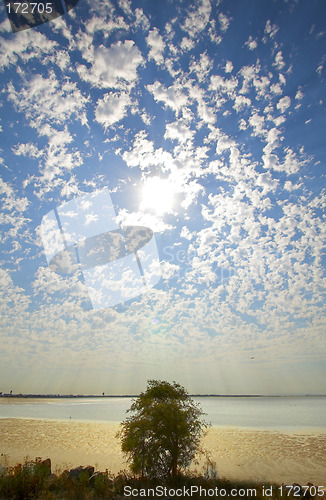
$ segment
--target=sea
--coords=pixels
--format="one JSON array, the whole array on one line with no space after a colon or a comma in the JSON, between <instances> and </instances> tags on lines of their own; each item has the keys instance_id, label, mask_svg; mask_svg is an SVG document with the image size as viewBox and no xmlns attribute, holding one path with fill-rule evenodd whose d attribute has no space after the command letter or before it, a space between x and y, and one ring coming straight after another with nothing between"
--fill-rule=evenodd
<instances>
[{"instance_id":1,"label":"sea","mask_svg":"<svg viewBox=\"0 0 326 500\"><path fill-rule=\"evenodd\" d=\"M243 428L289 431L308 430L326 432L326 396L276 397L265 396L261 397L213 397L194 397L193 400L198 403L205 414L204 419L213 426L228 426ZM98 422L121 422L129 415L128 411L134 398L129 397L49 398L12 398L0 398L0 418L47 419Z\"/></svg>"}]
</instances>

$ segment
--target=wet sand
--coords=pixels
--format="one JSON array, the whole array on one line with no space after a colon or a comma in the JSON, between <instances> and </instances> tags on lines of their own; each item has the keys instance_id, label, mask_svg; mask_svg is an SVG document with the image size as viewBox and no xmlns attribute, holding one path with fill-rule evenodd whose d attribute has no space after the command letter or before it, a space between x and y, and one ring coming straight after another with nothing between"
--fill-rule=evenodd
<instances>
[{"instance_id":1,"label":"wet sand","mask_svg":"<svg viewBox=\"0 0 326 500\"><path fill-rule=\"evenodd\" d=\"M216 461L218 476L229 479L254 480L291 484L295 482L302 484L312 483L316 485L326 485L326 432L307 431L288 433L260 430L250 430L231 427L211 427L203 440L203 447L210 452L211 459ZM121 452L119 442L115 437L120 424L77 421L18 419L9 419L0 419L0 451L2 464L14 465L27 457L32 460L36 457L51 458L54 472L80 465L93 465L100 470L109 469L113 474L129 467ZM200 464L193 467L200 471L204 460L200 457Z\"/></svg>"}]
</instances>

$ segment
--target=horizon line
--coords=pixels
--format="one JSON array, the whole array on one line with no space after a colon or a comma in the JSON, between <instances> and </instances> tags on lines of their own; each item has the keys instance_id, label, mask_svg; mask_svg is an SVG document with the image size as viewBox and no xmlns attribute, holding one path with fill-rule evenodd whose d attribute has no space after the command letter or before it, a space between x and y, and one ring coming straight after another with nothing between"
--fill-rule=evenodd
<instances>
[{"instance_id":1,"label":"horizon line","mask_svg":"<svg viewBox=\"0 0 326 500\"><path fill-rule=\"evenodd\" d=\"M49 393L46 394L42 393L4 393L0 392L0 397L5 398L3 397L15 398L13 397L22 398L92 398L113 398L117 397L128 398L138 398L141 394L104 394L106 393L98 394L65 394L55 393L57 394ZM326 394L301 393L299 394L225 394L203 393L198 393L196 394L189 394L190 397L259 397L326 397Z\"/></svg>"}]
</instances>

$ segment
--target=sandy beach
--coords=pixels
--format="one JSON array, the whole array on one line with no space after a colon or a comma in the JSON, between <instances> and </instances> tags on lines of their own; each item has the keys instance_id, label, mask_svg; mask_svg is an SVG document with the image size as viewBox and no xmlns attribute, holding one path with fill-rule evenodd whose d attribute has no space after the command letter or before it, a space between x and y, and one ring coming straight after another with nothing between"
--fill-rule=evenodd
<instances>
[{"instance_id":1,"label":"sandy beach","mask_svg":"<svg viewBox=\"0 0 326 500\"><path fill-rule=\"evenodd\" d=\"M211 427L203 440L203 447L209 451L212 459L216 462L219 477L230 479L257 480L289 484L296 482L303 484L310 482L316 485L326 485L326 433L306 432L286 433L261 430L248 430L232 427ZM0 419L0 428L1 440L0 445L1 463L15 464L24 460L28 456L31 460L36 457L51 458L54 471L81 465L93 465L100 470L108 470L115 473L128 466L120 450L120 445L115 435L119 428L119 423L106 423L52 420L17 419ZM200 469L199 464L195 468Z\"/></svg>"}]
</instances>

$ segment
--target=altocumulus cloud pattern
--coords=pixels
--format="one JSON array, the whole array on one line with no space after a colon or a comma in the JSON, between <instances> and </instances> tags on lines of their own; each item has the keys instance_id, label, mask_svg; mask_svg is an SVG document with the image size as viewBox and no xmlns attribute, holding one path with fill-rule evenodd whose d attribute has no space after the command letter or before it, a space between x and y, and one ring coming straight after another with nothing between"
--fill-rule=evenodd
<instances>
[{"instance_id":1,"label":"altocumulus cloud pattern","mask_svg":"<svg viewBox=\"0 0 326 500\"><path fill-rule=\"evenodd\" d=\"M325 313L326 101L326 5L325 0L177 0L81 0L69 13L33 28L13 33L4 5L0 11L0 60L2 105L0 109L0 184L1 262L0 277L1 347L0 380L7 381L0 390L30 391L138 393L150 378L177 380L194 393L326 393ZM155 256L153 230L161 265Z\"/></svg>"},{"instance_id":2,"label":"altocumulus cloud pattern","mask_svg":"<svg viewBox=\"0 0 326 500\"><path fill-rule=\"evenodd\" d=\"M161 277L159 258L154 236L152 231L148 228L139 226L131 226L121 227L115 221L116 215L109 191L105 189L98 192L74 199L49 212L42 220L41 228L45 251L48 263L51 269L60 274L72 274L80 270L83 276L93 308L97 309L114 306L140 295L158 283Z\"/></svg>"}]
</instances>

